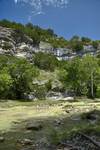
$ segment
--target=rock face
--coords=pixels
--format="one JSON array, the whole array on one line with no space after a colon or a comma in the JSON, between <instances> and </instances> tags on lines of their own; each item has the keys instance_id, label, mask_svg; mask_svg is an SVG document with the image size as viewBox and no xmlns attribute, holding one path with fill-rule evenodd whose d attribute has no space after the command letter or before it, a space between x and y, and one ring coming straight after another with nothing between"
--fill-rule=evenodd
<instances>
[{"instance_id":1,"label":"rock face","mask_svg":"<svg viewBox=\"0 0 100 150\"><path fill-rule=\"evenodd\" d=\"M5 54L12 55L18 57L26 58L30 59L32 58L32 54L33 54L40 51L45 52L51 53L53 50L53 46L52 48L51 44L44 42L41 41L38 47L34 46L33 40L24 34L20 33L17 33L19 32L8 28L2 27L0 25L0 54Z\"/></svg>"},{"instance_id":2,"label":"rock face","mask_svg":"<svg viewBox=\"0 0 100 150\"><path fill-rule=\"evenodd\" d=\"M94 49L92 45L84 46L84 49L78 52L74 52L74 54L71 49L65 48L56 48L58 49L53 48L51 44L47 42L40 41L39 45L37 46L35 46L32 39L24 34L18 31L3 27L0 26L0 54L4 54L11 55L18 57L26 58L30 60L32 60L32 55L35 53L40 52L51 53L55 55L58 60L69 60L75 58L77 56L83 57L84 56L87 54L93 55L97 55L100 54L100 45L96 51L95 47Z\"/></svg>"},{"instance_id":3,"label":"rock face","mask_svg":"<svg viewBox=\"0 0 100 150\"><path fill-rule=\"evenodd\" d=\"M23 35L23 40L21 36L19 36L21 35L17 33L17 31L12 30L8 28L0 27L0 54L6 54L13 55L21 57L27 57L25 56L29 50L29 45L32 44L32 40L28 37L25 35Z\"/></svg>"},{"instance_id":4,"label":"rock face","mask_svg":"<svg viewBox=\"0 0 100 150\"><path fill-rule=\"evenodd\" d=\"M39 47L40 51L49 53L53 53L53 48L50 43L43 42L41 41L39 45Z\"/></svg>"}]
</instances>

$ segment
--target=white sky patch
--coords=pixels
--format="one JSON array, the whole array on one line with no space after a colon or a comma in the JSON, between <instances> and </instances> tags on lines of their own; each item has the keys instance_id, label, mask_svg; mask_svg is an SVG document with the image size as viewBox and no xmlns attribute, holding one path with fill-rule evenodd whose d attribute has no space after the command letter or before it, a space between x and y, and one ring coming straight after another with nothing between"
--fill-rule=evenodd
<instances>
[{"instance_id":1,"label":"white sky patch","mask_svg":"<svg viewBox=\"0 0 100 150\"><path fill-rule=\"evenodd\" d=\"M43 6L47 6L58 7L63 8L67 6L68 2L68 0L14 0L16 4L17 3L21 3L19 2L30 5L35 13L35 11L38 12L42 12L43 10Z\"/></svg>"},{"instance_id":2,"label":"white sky patch","mask_svg":"<svg viewBox=\"0 0 100 150\"><path fill-rule=\"evenodd\" d=\"M45 14L44 10L43 9L44 6L51 6L57 8L66 8L67 5L69 0L14 0L16 4L18 3L25 4L31 6L31 10L33 11L30 12L31 14L29 17L29 20L31 20L31 15L33 16L36 15L41 15Z\"/></svg>"},{"instance_id":3,"label":"white sky patch","mask_svg":"<svg viewBox=\"0 0 100 150\"><path fill-rule=\"evenodd\" d=\"M17 0L13 0L15 1L16 4L17 2Z\"/></svg>"}]
</instances>

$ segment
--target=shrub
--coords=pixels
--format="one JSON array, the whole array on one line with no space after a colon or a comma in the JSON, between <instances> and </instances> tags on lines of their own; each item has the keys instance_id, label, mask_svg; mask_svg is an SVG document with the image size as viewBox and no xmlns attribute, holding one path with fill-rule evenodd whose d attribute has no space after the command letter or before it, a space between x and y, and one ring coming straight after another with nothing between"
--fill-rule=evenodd
<instances>
[{"instance_id":1,"label":"shrub","mask_svg":"<svg viewBox=\"0 0 100 150\"><path fill-rule=\"evenodd\" d=\"M41 69L45 70L54 71L55 69L58 65L58 61L56 57L54 55L40 52L38 53L36 53L33 59L35 65L37 66Z\"/></svg>"},{"instance_id":2,"label":"shrub","mask_svg":"<svg viewBox=\"0 0 100 150\"><path fill-rule=\"evenodd\" d=\"M13 80L10 75L7 71L6 68L4 71L3 69L0 73L0 98L7 98L9 94L11 88L13 84Z\"/></svg>"},{"instance_id":3,"label":"shrub","mask_svg":"<svg viewBox=\"0 0 100 150\"><path fill-rule=\"evenodd\" d=\"M0 73L0 94L1 92L0 96L1 96L0 98L2 98L2 93L4 98L15 99L23 99L24 93L28 93L32 91L32 82L34 77L38 76L39 72L37 68L32 65L27 61L23 59L18 59L14 57L4 56L2 55L0 58L0 70L1 68Z\"/></svg>"},{"instance_id":4,"label":"shrub","mask_svg":"<svg viewBox=\"0 0 100 150\"><path fill-rule=\"evenodd\" d=\"M99 43L98 41L93 41L92 44L95 49L98 49Z\"/></svg>"},{"instance_id":5,"label":"shrub","mask_svg":"<svg viewBox=\"0 0 100 150\"><path fill-rule=\"evenodd\" d=\"M48 92L49 91L50 91L52 87L52 81L50 79L45 85L45 86Z\"/></svg>"}]
</instances>

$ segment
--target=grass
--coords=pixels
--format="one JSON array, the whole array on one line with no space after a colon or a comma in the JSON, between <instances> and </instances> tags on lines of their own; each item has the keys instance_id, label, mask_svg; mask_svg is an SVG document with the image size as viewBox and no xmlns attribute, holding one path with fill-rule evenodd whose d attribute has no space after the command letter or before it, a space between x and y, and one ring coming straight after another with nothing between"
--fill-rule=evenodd
<instances>
[{"instance_id":1,"label":"grass","mask_svg":"<svg viewBox=\"0 0 100 150\"><path fill-rule=\"evenodd\" d=\"M56 117L62 114L64 112L59 108L61 107L57 106L56 102L41 101L35 102L25 102L13 101L15 102L11 101L6 101L8 102L0 102L0 130L9 130L12 126L13 122L17 122L18 121L20 122L27 119L32 118L41 118L45 117L43 118L50 117ZM56 108L55 106L56 104Z\"/></svg>"},{"instance_id":2,"label":"grass","mask_svg":"<svg viewBox=\"0 0 100 150\"><path fill-rule=\"evenodd\" d=\"M48 101L40 100L42 101L29 102L9 101L0 102L0 131L2 136L2 133L5 138L6 139L4 143L0 143L0 150L20 150L21 145L17 143L17 140L22 139L28 138L33 139L34 143L37 143L41 141L41 143L47 143L48 142L52 144L56 144L60 141L66 138L74 133L79 131L81 130L85 131L85 130L94 132L99 133L100 133L100 119L96 124L92 124L87 120L81 117L83 116L87 113L94 110L98 110L98 114L100 110L100 103L98 99L98 102L86 101L79 101L71 103L70 102L62 101ZM43 125L43 129L42 130L37 132L38 131L27 132L26 128L26 123L28 123L31 122L34 124L38 122L39 122ZM59 120L61 124L58 124Z\"/></svg>"}]
</instances>

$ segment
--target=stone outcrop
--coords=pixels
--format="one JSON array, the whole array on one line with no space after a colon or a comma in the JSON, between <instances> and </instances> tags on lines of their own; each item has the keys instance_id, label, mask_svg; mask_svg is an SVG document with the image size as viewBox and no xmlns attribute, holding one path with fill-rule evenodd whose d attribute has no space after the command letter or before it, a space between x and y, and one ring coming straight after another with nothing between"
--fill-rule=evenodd
<instances>
[{"instance_id":1,"label":"stone outcrop","mask_svg":"<svg viewBox=\"0 0 100 150\"><path fill-rule=\"evenodd\" d=\"M40 51L49 53L53 53L53 48L50 43L45 42L41 41L39 45L39 47Z\"/></svg>"},{"instance_id":2,"label":"stone outcrop","mask_svg":"<svg viewBox=\"0 0 100 150\"><path fill-rule=\"evenodd\" d=\"M54 54L57 58L59 60L69 60L75 58L77 56L83 57L84 56L87 54L94 55L100 55L100 46L96 49L91 45L83 46L83 50L78 51L73 53L71 49L65 48L56 48L58 49L53 48L51 44L47 42L40 41L39 45L37 46L35 46L32 39L24 34L19 32L18 31L3 27L0 26L0 54L3 54L10 55L18 57L27 58L28 60L32 60L32 58L33 54L39 52L50 53Z\"/></svg>"},{"instance_id":3,"label":"stone outcrop","mask_svg":"<svg viewBox=\"0 0 100 150\"><path fill-rule=\"evenodd\" d=\"M8 29L10 28L1 27L0 25L0 54L5 54L12 55L18 57L26 58L31 59L33 54L41 51L44 52L50 53L53 52L53 46L52 48L51 44L44 42L41 41L38 46L34 46L33 40L24 34L20 33L16 33L18 32L16 30Z\"/></svg>"}]
</instances>

